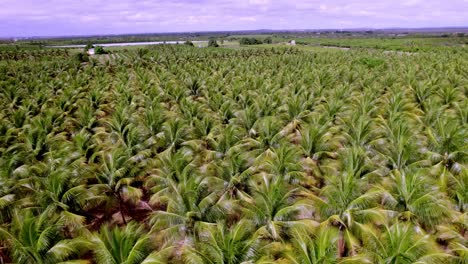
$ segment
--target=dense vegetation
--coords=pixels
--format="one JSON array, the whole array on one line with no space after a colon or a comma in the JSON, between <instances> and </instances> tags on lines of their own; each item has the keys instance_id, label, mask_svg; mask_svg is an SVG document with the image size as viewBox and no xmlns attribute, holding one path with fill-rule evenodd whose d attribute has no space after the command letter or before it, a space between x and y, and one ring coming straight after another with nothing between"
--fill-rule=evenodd
<instances>
[{"instance_id":1,"label":"dense vegetation","mask_svg":"<svg viewBox=\"0 0 468 264\"><path fill-rule=\"evenodd\" d=\"M300 38L297 42L298 44L313 45L328 46L350 48L368 48L384 50L405 51L409 52L428 51L436 51L440 49L440 47L447 46L459 46L468 44L468 37L421 37L410 36L406 37L383 37L379 38L367 37L354 38L356 37L342 38L317 37L315 38Z\"/></svg>"},{"instance_id":2,"label":"dense vegetation","mask_svg":"<svg viewBox=\"0 0 468 264\"><path fill-rule=\"evenodd\" d=\"M213 38L209 40L208 43L208 47L219 47L219 44L218 44L216 39Z\"/></svg>"},{"instance_id":3,"label":"dense vegetation","mask_svg":"<svg viewBox=\"0 0 468 264\"><path fill-rule=\"evenodd\" d=\"M84 63L65 53L56 56L54 49L31 55L3 56L0 65L0 263L396 263L467 263L467 123L468 53L466 48L448 48L408 55L363 50L310 52L297 49L266 48L231 50L220 48L197 49L183 44L116 53L113 58L101 63L93 58Z\"/></svg>"},{"instance_id":4,"label":"dense vegetation","mask_svg":"<svg viewBox=\"0 0 468 264\"><path fill-rule=\"evenodd\" d=\"M265 43L266 44L271 44L272 42L272 38L270 37L268 37L262 40L262 39L255 38L251 37L244 37L240 39L239 42L240 45L256 45Z\"/></svg>"}]
</instances>

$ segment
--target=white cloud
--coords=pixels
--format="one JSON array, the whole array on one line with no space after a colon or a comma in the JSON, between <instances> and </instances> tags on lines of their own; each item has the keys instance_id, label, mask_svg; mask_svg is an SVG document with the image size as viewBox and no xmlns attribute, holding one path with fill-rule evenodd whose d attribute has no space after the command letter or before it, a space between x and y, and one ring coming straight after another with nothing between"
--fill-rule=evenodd
<instances>
[{"instance_id":1,"label":"white cloud","mask_svg":"<svg viewBox=\"0 0 468 264\"><path fill-rule=\"evenodd\" d=\"M263 28L282 29L305 28L382 27L461 26L468 26L468 0L450 0L450 5L446 2L435 0L383 0L379 1L363 0L274 0L166 0L151 1L147 0L115 0L110 3L94 0L41 0L0 0L0 35L10 35L15 33L40 35L51 32L56 35L69 34L125 33L134 31L143 32L191 31L214 30L256 29Z\"/></svg>"},{"instance_id":2,"label":"white cloud","mask_svg":"<svg viewBox=\"0 0 468 264\"><path fill-rule=\"evenodd\" d=\"M249 3L255 5L266 5L270 4L270 0L249 0Z\"/></svg>"}]
</instances>

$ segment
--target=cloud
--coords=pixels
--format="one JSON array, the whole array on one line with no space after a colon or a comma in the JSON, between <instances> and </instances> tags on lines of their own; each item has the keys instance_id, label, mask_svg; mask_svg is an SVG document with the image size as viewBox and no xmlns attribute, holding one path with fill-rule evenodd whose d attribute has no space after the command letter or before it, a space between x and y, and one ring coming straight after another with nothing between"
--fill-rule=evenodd
<instances>
[{"instance_id":1,"label":"cloud","mask_svg":"<svg viewBox=\"0 0 468 264\"><path fill-rule=\"evenodd\" d=\"M249 3L255 5L266 5L270 4L271 1L269 0L249 0Z\"/></svg>"},{"instance_id":2,"label":"cloud","mask_svg":"<svg viewBox=\"0 0 468 264\"><path fill-rule=\"evenodd\" d=\"M449 5L446 1L426 0L384 0L380 1L362 0L331 0L327 1L311 0L162 0L155 1L145 0L115 0L111 2L92 0L0 0L0 36L60 35L81 34L103 34L188 31L233 30L268 28L273 29L303 29L357 27L426 27L449 26L468 26L468 0L451 0Z\"/></svg>"}]
</instances>

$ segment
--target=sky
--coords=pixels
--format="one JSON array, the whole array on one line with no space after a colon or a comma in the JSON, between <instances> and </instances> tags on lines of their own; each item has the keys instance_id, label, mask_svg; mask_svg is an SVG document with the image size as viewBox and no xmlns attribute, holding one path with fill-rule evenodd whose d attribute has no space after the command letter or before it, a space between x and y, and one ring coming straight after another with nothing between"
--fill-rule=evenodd
<instances>
[{"instance_id":1,"label":"sky","mask_svg":"<svg viewBox=\"0 0 468 264\"><path fill-rule=\"evenodd\" d=\"M110 1L96 0L0 0L0 37L53 36L109 34L142 33L210 31L267 29L338 29L361 28L391 28L395 27L406 28L462 26L468 26L468 0L307 0L152 0L114 0Z\"/></svg>"}]
</instances>

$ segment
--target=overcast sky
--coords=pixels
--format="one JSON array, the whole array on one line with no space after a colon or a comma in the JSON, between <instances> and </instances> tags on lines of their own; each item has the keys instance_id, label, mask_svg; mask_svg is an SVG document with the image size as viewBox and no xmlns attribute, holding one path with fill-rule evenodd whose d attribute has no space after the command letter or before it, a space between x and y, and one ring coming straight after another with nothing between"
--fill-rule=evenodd
<instances>
[{"instance_id":1,"label":"overcast sky","mask_svg":"<svg viewBox=\"0 0 468 264\"><path fill-rule=\"evenodd\" d=\"M298 29L353 28L368 27L375 28L398 27L427 27L468 26L468 0L307 0L174 0L114 0L110 1L84 0L0 0L0 36L40 36L141 33L231 30L272 29Z\"/></svg>"}]
</instances>

